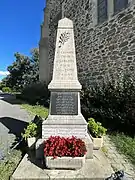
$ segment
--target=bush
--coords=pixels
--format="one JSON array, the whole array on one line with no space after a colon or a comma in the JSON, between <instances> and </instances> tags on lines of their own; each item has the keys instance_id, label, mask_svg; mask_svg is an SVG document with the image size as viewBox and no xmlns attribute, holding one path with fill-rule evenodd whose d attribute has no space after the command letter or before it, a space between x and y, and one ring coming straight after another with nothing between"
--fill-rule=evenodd
<instances>
[{"instance_id":1,"label":"bush","mask_svg":"<svg viewBox=\"0 0 135 180\"><path fill-rule=\"evenodd\" d=\"M2 90L3 92L7 93L11 93L12 92L11 88L7 87L3 87Z\"/></svg>"},{"instance_id":2,"label":"bush","mask_svg":"<svg viewBox=\"0 0 135 180\"><path fill-rule=\"evenodd\" d=\"M2 88L6 87L10 87L8 86L7 85L5 79L7 78L3 78L1 82L0 83L0 90L2 90Z\"/></svg>"},{"instance_id":3,"label":"bush","mask_svg":"<svg viewBox=\"0 0 135 180\"><path fill-rule=\"evenodd\" d=\"M22 137L26 140L28 138L32 137L36 137L38 134L38 127L35 123L31 122L30 122L26 129L24 129L24 133L22 133Z\"/></svg>"},{"instance_id":4,"label":"bush","mask_svg":"<svg viewBox=\"0 0 135 180\"><path fill-rule=\"evenodd\" d=\"M135 130L135 83L133 79L129 76L128 75L124 75L120 77L119 77L117 81L113 78L109 81L105 82L103 82L102 86L97 84L96 83L95 87L90 87L84 88L81 94L82 110L83 115L87 118L91 116L103 123L103 127L104 126L111 129L112 130L117 130L133 134L135 133L134 128Z\"/></svg>"},{"instance_id":5,"label":"bush","mask_svg":"<svg viewBox=\"0 0 135 180\"><path fill-rule=\"evenodd\" d=\"M39 83L32 84L28 86L25 87L22 92L20 96L19 94L19 98L20 98L24 100L33 105L39 104L42 105L48 106L49 91L48 90L47 86L45 84L38 82Z\"/></svg>"},{"instance_id":6,"label":"bush","mask_svg":"<svg viewBox=\"0 0 135 180\"><path fill-rule=\"evenodd\" d=\"M103 127L101 123L99 122L94 122L96 121L92 118L89 118L88 125L89 130L92 134L94 137L99 138L106 134L107 129Z\"/></svg>"},{"instance_id":7,"label":"bush","mask_svg":"<svg viewBox=\"0 0 135 180\"><path fill-rule=\"evenodd\" d=\"M58 136L51 136L49 139L44 142L44 155L47 156L53 156L54 158L59 157L65 156L76 157L81 157L85 155L86 153L86 147L84 142L80 139L73 136L71 138L67 138Z\"/></svg>"},{"instance_id":8,"label":"bush","mask_svg":"<svg viewBox=\"0 0 135 180\"><path fill-rule=\"evenodd\" d=\"M0 89L1 91L4 86L5 88L5 86L1 81L0 84Z\"/></svg>"}]
</instances>

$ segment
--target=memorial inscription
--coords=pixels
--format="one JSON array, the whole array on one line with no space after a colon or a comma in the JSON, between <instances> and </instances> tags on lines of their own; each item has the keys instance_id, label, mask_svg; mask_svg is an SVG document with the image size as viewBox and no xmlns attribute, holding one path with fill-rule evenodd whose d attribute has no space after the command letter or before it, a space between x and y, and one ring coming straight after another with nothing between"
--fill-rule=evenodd
<instances>
[{"instance_id":1,"label":"memorial inscription","mask_svg":"<svg viewBox=\"0 0 135 180\"><path fill-rule=\"evenodd\" d=\"M57 62L58 60L57 67L55 69L55 78L57 78L57 80L73 80L74 76L74 66L73 68L72 64L74 61L74 56L73 51L60 51L57 55L57 60L58 58Z\"/></svg>"},{"instance_id":2,"label":"memorial inscription","mask_svg":"<svg viewBox=\"0 0 135 180\"><path fill-rule=\"evenodd\" d=\"M52 92L51 97L51 115L78 115L78 93L76 92Z\"/></svg>"}]
</instances>

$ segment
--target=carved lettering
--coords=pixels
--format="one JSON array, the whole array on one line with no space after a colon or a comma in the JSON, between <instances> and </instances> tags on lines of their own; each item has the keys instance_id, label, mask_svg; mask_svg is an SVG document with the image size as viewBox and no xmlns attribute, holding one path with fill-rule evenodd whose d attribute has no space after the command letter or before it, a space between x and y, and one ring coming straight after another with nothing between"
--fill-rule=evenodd
<instances>
[{"instance_id":1,"label":"carved lettering","mask_svg":"<svg viewBox=\"0 0 135 180\"><path fill-rule=\"evenodd\" d=\"M51 97L51 115L77 115L78 113L78 93L76 92L55 92L57 93L52 92Z\"/></svg>"},{"instance_id":2,"label":"carved lettering","mask_svg":"<svg viewBox=\"0 0 135 180\"><path fill-rule=\"evenodd\" d=\"M57 80L68 79L68 80L72 80L74 77L74 67L72 66L74 61L74 55L73 51L60 51L59 54L58 58L57 56L58 61L57 65L55 69L56 69L56 72L55 77L57 77Z\"/></svg>"}]
</instances>

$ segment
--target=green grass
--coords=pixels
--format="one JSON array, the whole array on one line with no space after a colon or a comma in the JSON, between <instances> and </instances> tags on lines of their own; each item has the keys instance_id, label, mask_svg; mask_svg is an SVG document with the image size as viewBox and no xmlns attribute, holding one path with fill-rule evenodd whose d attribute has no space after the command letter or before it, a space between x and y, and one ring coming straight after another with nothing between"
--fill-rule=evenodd
<instances>
[{"instance_id":1,"label":"green grass","mask_svg":"<svg viewBox=\"0 0 135 180\"><path fill-rule=\"evenodd\" d=\"M135 165L135 138L132 138L123 134L122 134L116 133L118 134L112 135L109 136L112 141L115 145L119 153L124 154L132 163L133 164Z\"/></svg>"},{"instance_id":2,"label":"green grass","mask_svg":"<svg viewBox=\"0 0 135 180\"><path fill-rule=\"evenodd\" d=\"M0 162L0 180L9 180L11 176L17 167L22 158L22 156L21 151L17 150L13 150L9 156L8 155L7 160L3 161Z\"/></svg>"},{"instance_id":3,"label":"green grass","mask_svg":"<svg viewBox=\"0 0 135 180\"><path fill-rule=\"evenodd\" d=\"M102 153L103 151L105 155L106 154L108 153L108 150L106 146L102 146L104 147L101 147Z\"/></svg>"},{"instance_id":4,"label":"green grass","mask_svg":"<svg viewBox=\"0 0 135 180\"><path fill-rule=\"evenodd\" d=\"M30 114L31 115L37 115L43 118L47 118L48 114L48 109L42 106L38 105L34 105L34 106L27 104L22 104L22 106L21 104L22 108L26 109Z\"/></svg>"}]
</instances>

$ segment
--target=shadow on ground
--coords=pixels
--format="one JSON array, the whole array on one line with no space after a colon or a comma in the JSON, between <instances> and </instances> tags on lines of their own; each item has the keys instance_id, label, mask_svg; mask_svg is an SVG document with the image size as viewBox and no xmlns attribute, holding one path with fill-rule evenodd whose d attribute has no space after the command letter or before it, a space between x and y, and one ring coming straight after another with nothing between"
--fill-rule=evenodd
<instances>
[{"instance_id":1,"label":"shadow on ground","mask_svg":"<svg viewBox=\"0 0 135 180\"><path fill-rule=\"evenodd\" d=\"M6 93L2 93L1 95L0 93L0 99L4 101L13 105L16 104L23 104L25 103L21 100L15 97L19 95L14 95Z\"/></svg>"},{"instance_id":2,"label":"shadow on ground","mask_svg":"<svg viewBox=\"0 0 135 180\"><path fill-rule=\"evenodd\" d=\"M0 123L4 124L3 125L9 129L9 133L13 134L17 137L20 137L22 132L24 131L24 128L26 128L28 124L29 123L20 120L9 117L4 117L0 118Z\"/></svg>"},{"instance_id":3,"label":"shadow on ground","mask_svg":"<svg viewBox=\"0 0 135 180\"><path fill-rule=\"evenodd\" d=\"M42 169L46 169L46 165L44 155L42 158L38 159L36 159L36 154L35 150L31 151L33 150L30 150L26 153L28 153L28 161L29 161L34 164L39 168Z\"/></svg>"}]
</instances>

